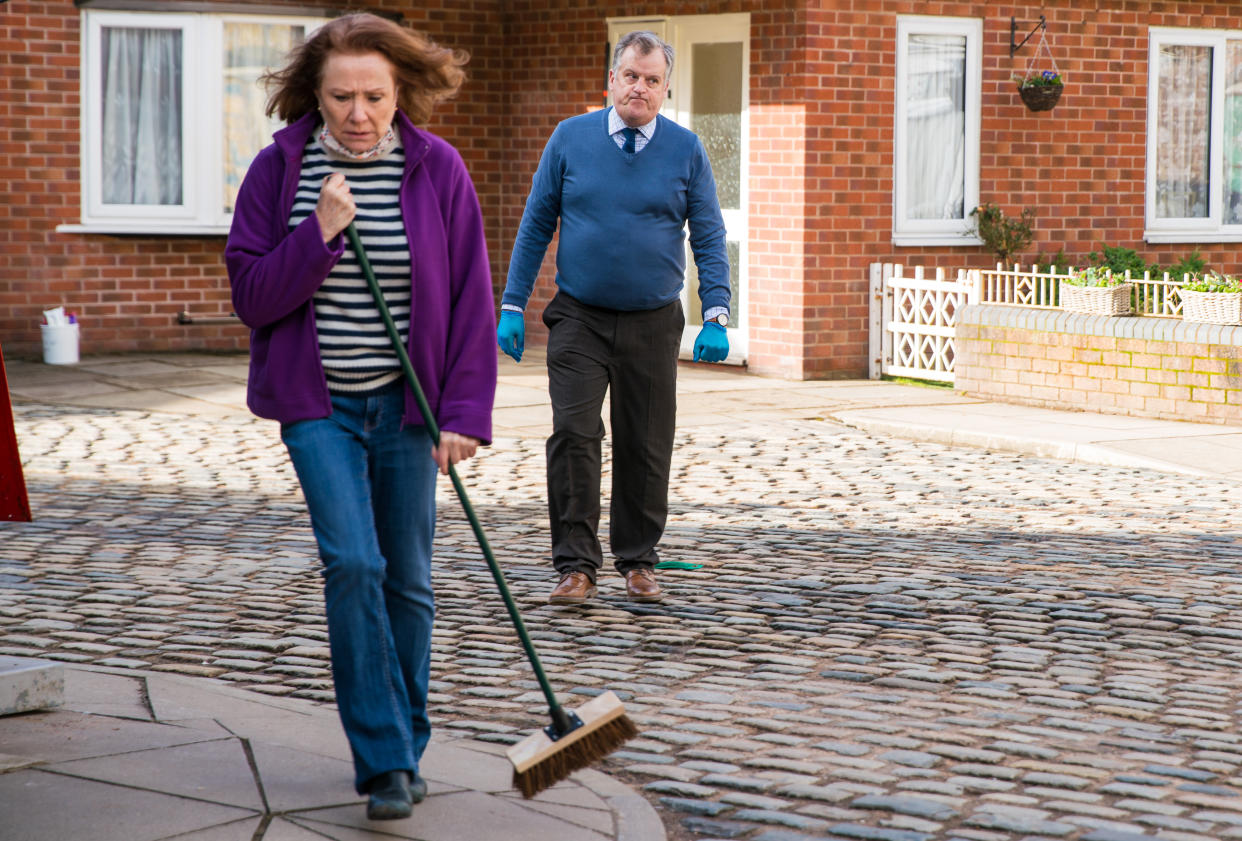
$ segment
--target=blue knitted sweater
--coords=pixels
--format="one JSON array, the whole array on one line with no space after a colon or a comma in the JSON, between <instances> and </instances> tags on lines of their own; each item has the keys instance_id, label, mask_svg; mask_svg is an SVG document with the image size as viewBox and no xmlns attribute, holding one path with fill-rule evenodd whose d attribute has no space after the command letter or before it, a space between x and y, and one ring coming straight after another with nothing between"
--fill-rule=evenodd
<instances>
[{"instance_id":1,"label":"blue knitted sweater","mask_svg":"<svg viewBox=\"0 0 1242 841\"><path fill-rule=\"evenodd\" d=\"M661 115L652 139L640 153L625 153L608 134L607 110L567 118L556 127L544 150L533 181L512 254L502 303L524 308L559 219L560 232L556 258L558 288L582 303L611 310L634 311L655 309L679 298L685 269L684 226L689 222L690 242L698 272L702 310L730 305L729 271L724 227L710 164L698 136Z\"/></svg>"}]
</instances>

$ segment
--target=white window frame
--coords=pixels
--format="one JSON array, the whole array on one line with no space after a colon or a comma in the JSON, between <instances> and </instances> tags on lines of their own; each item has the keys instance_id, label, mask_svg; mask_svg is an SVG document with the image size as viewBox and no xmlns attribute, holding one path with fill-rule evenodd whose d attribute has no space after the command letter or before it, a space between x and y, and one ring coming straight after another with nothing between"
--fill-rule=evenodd
<instances>
[{"instance_id":1,"label":"white window frame","mask_svg":"<svg viewBox=\"0 0 1242 841\"><path fill-rule=\"evenodd\" d=\"M1152 243L1242 242L1242 224L1223 224L1224 181L1224 124L1226 53L1227 40L1242 40L1242 30L1212 30L1181 28L1150 27L1149 32L1149 90L1146 149L1145 218L1144 241ZM1166 44L1213 47L1209 146L1212 151L1209 168L1208 216L1204 218L1157 218L1156 213L1156 176L1159 100L1159 49Z\"/></svg>"},{"instance_id":2,"label":"white window frame","mask_svg":"<svg viewBox=\"0 0 1242 841\"><path fill-rule=\"evenodd\" d=\"M893 244L900 246L948 246L979 245L983 242L973 231L974 223L969 213L979 205L981 116L982 102L982 56L983 20L975 18L924 16L911 15L897 17L893 182ZM966 38L964 201L965 218L944 220L907 219L909 175L907 171L907 147L914 140L906 135L907 99L908 41L911 34L953 35Z\"/></svg>"},{"instance_id":3,"label":"white window frame","mask_svg":"<svg viewBox=\"0 0 1242 841\"><path fill-rule=\"evenodd\" d=\"M227 235L233 214L224 212L224 177L222 123L224 69L222 63L224 24L235 22L305 26L308 33L325 22L325 18L290 15L84 10L82 14L81 87L81 225L59 225L57 231L73 233ZM102 74L99 67L104 27L178 29L182 34L182 203L178 205L124 205L102 203Z\"/></svg>"}]
</instances>

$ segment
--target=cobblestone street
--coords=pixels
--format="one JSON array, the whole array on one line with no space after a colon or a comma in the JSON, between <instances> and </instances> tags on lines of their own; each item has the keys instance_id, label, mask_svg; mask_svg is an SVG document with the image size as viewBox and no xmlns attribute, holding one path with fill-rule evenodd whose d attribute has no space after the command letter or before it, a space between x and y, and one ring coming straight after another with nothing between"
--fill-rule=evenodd
<instances>
[{"instance_id":1,"label":"cobblestone street","mask_svg":"<svg viewBox=\"0 0 1242 841\"><path fill-rule=\"evenodd\" d=\"M873 436L824 419L686 428L678 437L664 558L703 566L661 573L669 598L658 606L630 603L613 571L600 575L600 599L584 608L550 607L543 601L555 580L547 556L542 438L501 438L460 471L556 689L571 699L614 689L643 733L600 767L637 785L658 809L672 839L943 841L1137 841L1214 841L1242 837L1242 562L1236 482L1132 469L1094 466ZM0 525L0 654L219 678L259 693L332 701L318 561L303 503L273 422L17 404L17 429L35 521ZM514 742L545 718L543 701L450 484L441 480L432 699L433 723L485 741Z\"/></svg>"}]
</instances>

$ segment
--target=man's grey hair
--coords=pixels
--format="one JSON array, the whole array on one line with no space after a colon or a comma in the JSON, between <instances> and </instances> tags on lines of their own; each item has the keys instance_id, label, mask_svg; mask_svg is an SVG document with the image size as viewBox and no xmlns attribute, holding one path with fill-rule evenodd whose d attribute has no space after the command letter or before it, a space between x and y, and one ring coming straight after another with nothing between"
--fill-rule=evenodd
<instances>
[{"instance_id":1,"label":"man's grey hair","mask_svg":"<svg viewBox=\"0 0 1242 841\"><path fill-rule=\"evenodd\" d=\"M613 53L612 69L617 71L622 56L629 47L635 47L639 55L645 56L658 49L662 51L666 62L666 80L671 78L674 61L674 51L672 46L664 41L651 31L633 31L626 34L619 39Z\"/></svg>"}]
</instances>

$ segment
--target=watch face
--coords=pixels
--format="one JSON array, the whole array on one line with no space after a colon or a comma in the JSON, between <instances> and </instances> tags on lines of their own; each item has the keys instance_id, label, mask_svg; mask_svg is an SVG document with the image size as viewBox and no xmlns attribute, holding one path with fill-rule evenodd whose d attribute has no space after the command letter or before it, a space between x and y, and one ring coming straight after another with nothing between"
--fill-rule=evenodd
<instances>
[{"instance_id":1,"label":"watch face","mask_svg":"<svg viewBox=\"0 0 1242 841\"><path fill-rule=\"evenodd\" d=\"M727 328L729 319L729 316L725 314L721 314L714 319L720 325Z\"/></svg>"}]
</instances>

